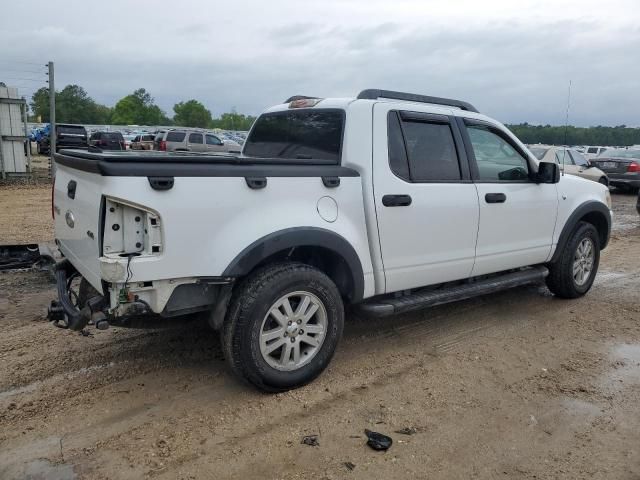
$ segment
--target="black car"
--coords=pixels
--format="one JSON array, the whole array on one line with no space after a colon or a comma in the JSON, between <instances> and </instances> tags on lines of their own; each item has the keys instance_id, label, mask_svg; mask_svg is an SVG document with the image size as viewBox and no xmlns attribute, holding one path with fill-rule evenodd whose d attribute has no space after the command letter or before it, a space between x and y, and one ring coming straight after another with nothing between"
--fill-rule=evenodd
<instances>
[{"instance_id":1,"label":"black car","mask_svg":"<svg viewBox=\"0 0 640 480\"><path fill-rule=\"evenodd\" d=\"M611 186L617 187L623 190L636 191L640 190L640 149L636 148L617 148L613 149L608 149L600 154L596 157L591 159L591 163L607 174Z\"/></svg>"},{"instance_id":2,"label":"black car","mask_svg":"<svg viewBox=\"0 0 640 480\"><path fill-rule=\"evenodd\" d=\"M56 134L56 151L67 148L79 148L84 149L88 148L87 133L85 127L81 125L63 124L56 124L55 128ZM38 144L38 153L43 154L50 154L50 137L45 135Z\"/></svg>"},{"instance_id":3,"label":"black car","mask_svg":"<svg viewBox=\"0 0 640 480\"><path fill-rule=\"evenodd\" d=\"M126 150L125 140L123 136L120 132L98 131L92 133L89 140L89 146L96 147L102 150Z\"/></svg>"}]
</instances>

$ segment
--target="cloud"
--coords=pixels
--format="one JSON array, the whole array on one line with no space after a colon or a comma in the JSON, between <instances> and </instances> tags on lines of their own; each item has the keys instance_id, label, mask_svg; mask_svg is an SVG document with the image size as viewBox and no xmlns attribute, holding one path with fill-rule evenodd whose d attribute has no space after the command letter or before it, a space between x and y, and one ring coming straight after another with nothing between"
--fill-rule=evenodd
<instances>
[{"instance_id":1,"label":"cloud","mask_svg":"<svg viewBox=\"0 0 640 480\"><path fill-rule=\"evenodd\" d=\"M253 114L296 93L323 96L353 96L365 88L385 88L468 100L484 112L504 122L564 123L568 84L572 80L571 123L579 125L604 124L639 125L640 97L636 92L640 66L635 60L640 41L640 12L632 0L611 0L604 5L594 0L540 3L532 0L475 2L464 0L449 3L402 0L392 3L374 0L326 1L322 3L279 0L271 2L245 1L214 9L204 0L184 0L179 9L158 8L154 2L143 2L134 10L146 12L142 16L132 13L128 1L114 0L96 16L90 7L61 11L40 0L29 3L30 12L39 12L39 22L16 25L7 15L0 19L0 41L5 47L0 52L0 78L6 65L16 67L18 60L43 64L50 59L56 60L56 84L61 88L68 83L80 84L98 101L110 104L139 87L145 87L168 114L174 103L196 97L216 114L234 107L239 111Z\"/></svg>"}]
</instances>

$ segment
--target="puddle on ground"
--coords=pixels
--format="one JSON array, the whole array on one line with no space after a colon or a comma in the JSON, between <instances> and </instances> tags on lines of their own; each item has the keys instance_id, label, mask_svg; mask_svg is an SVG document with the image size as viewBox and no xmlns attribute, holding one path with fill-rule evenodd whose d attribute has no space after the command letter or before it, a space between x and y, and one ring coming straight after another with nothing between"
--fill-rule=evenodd
<instances>
[{"instance_id":1,"label":"puddle on ground","mask_svg":"<svg viewBox=\"0 0 640 480\"><path fill-rule=\"evenodd\" d=\"M27 463L23 467L19 477L14 477L29 480L72 480L77 478L73 470L73 466L66 464L53 464L45 459L37 459Z\"/></svg>"},{"instance_id":2,"label":"puddle on ground","mask_svg":"<svg viewBox=\"0 0 640 480\"><path fill-rule=\"evenodd\" d=\"M640 384L640 344L618 344L610 351L611 369L604 374L600 384L608 390L618 391L630 385Z\"/></svg>"},{"instance_id":3,"label":"puddle on ground","mask_svg":"<svg viewBox=\"0 0 640 480\"><path fill-rule=\"evenodd\" d=\"M629 276L629 273L617 272L605 271L601 271L597 273L594 284L601 284Z\"/></svg>"}]
</instances>

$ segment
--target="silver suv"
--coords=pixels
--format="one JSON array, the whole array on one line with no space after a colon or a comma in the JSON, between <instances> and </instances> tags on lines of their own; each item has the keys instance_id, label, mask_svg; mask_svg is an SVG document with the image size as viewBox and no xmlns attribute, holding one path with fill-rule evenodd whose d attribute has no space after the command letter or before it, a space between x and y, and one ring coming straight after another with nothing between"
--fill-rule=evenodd
<instances>
[{"instance_id":1,"label":"silver suv","mask_svg":"<svg viewBox=\"0 0 640 480\"><path fill-rule=\"evenodd\" d=\"M198 129L181 128L165 131L157 132L154 142L154 150L165 151L169 152L176 151L209 152L223 152L240 153L241 149L241 145L231 140L225 139L220 136L208 131Z\"/></svg>"}]
</instances>

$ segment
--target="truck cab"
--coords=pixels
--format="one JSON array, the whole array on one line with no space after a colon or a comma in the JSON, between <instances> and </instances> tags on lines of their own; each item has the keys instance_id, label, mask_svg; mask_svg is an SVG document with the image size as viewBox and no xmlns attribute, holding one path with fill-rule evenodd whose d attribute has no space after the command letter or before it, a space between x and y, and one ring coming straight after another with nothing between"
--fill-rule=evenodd
<instances>
[{"instance_id":1,"label":"truck cab","mask_svg":"<svg viewBox=\"0 0 640 480\"><path fill-rule=\"evenodd\" d=\"M265 111L254 123L240 155L150 152L98 152L64 151L55 157L59 167L55 181L54 204L57 243L66 260L57 266L59 299L52 304L50 317L75 329L83 328L91 320L100 325L125 324L131 316L150 314L171 317L202 311L213 327L220 330L230 368L263 391L281 391L312 381L328 364L341 336L347 304L371 316L390 315L534 282L545 282L554 294L573 299L588 292L597 272L600 250L607 246L611 222L609 192L605 186L561 173L556 162L539 162L508 129L464 101L381 90L364 90L355 98L324 99L297 95ZM67 288L69 275L80 275L93 297L71 295Z\"/></svg>"}]
</instances>

